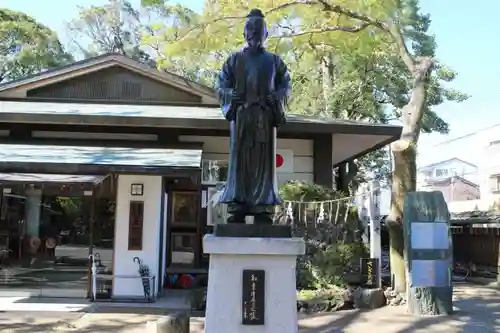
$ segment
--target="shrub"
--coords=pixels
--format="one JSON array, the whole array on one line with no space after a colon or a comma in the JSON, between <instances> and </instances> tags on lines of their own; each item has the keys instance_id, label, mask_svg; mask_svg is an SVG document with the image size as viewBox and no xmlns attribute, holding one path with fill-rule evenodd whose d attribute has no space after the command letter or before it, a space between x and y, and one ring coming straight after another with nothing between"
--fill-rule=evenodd
<instances>
[{"instance_id":1,"label":"shrub","mask_svg":"<svg viewBox=\"0 0 500 333\"><path fill-rule=\"evenodd\" d=\"M367 256L367 250L361 239L363 228L356 209L350 200L333 201L337 199L345 198L345 194L319 185L295 181L283 185L280 189L280 194L285 201L292 202L291 206L294 219L290 219L286 210L288 204L278 213L277 218L280 223L291 223L294 237L303 237L306 242L306 254L298 259L297 268L297 285L299 289L311 289L326 288L333 285L342 286L352 283L356 283L359 276L359 268L360 258Z\"/></svg>"}]
</instances>

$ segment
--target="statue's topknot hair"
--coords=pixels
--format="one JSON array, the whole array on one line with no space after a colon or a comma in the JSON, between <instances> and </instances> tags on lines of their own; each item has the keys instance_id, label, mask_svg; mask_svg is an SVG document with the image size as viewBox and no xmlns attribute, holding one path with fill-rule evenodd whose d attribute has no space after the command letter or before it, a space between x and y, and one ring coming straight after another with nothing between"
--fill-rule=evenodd
<instances>
[{"instance_id":1,"label":"statue's topknot hair","mask_svg":"<svg viewBox=\"0 0 500 333\"><path fill-rule=\"evenodd\" d=\"M260 9L252 9L247 16L247 18L264 18L264 15Z\"/></svg>"}]
</instances>

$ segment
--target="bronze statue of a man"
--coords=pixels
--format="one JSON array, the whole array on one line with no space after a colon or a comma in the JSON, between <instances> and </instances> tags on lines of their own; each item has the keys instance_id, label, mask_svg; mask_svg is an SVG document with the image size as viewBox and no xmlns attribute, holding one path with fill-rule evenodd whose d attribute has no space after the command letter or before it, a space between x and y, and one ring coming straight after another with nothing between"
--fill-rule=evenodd
<instances>
[{"instance_id":1,"label":"bronze statue of a man","mask_svg":"<svg viewBox=\"0 0 500 333\"><path fill-rule=\"evenodd\" d=\"M229 223L244 223L247 215L254 216L254 224L272 224L273 207L282 203L278 193L275 174L275 162L276 128L285 123L285 111L290 89L290 78L286 65L280 57L265 50L263 44L268 35L263 13L258 9L252 9L245 20L244 35L247 45L241 50L232 54L225 62L218 79L218 95L224 116L230 122L230 153L228 179L218 202L228 203Z\"/></svg>"}]
</instances>

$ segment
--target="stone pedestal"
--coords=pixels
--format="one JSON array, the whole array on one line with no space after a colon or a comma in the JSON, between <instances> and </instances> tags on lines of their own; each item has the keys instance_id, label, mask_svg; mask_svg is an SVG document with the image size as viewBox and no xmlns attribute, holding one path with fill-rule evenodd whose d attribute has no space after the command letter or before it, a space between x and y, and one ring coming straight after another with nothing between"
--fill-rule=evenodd
<instances>
[{"instance_id":1,"label":"stone pedestal","mask_svg":"<svg viewBox=\"0 0 500 333\"><path fill-rule=\"evenodd\" d=\"M204 252L210 254L209 279L207 297L205 333L298 333L298 324L296 298L296 257L305 253L305 242L299 238L255 238L233 237L219 237L212 235L205 235L203 244ZM264 291L264 325L243 325L243 270L265 270Z\"/></svg>"}]
</instances>

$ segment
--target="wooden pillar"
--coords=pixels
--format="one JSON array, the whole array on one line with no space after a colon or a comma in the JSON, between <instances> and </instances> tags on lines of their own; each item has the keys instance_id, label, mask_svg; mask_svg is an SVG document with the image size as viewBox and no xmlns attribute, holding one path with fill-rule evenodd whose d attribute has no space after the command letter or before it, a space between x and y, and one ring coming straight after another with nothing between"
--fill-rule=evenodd
<instances>
[{"instance_id":1,"label":"wooden pillar","mask_svg":"<svg viewBox=\"0 0 500 333\"><path fill-rule=\"evenodd\" d=\"M85 190L84 193L84 198L82 208L84 209L83 216L86 221L87 221L89 229L88 251L88 255L93 254L94 240L94 232L95 210L95 191L91 190ZM91 262L89 258L88 273L88 282L87 297L92 298L91 291L92 293L92 287Z\"/></svg>"},{"instance_id":2,"label":"wooden pillar","mask_svg":"<svg viewBox=\"0 0 500 333\"><path fill-rule=\"evenodd\" d=\"M333 184L333 167L332 163L333 157L333 149L332 134L317 134L313 139L313 167L314 183L320 185L330 188L332 188Z\"/></svg>"},{"instance_id":3,"label":"wooden pillar","mask_svg":"<svg viewBox=\"0 0 500 333\"><path fill-rule=\"evenodd\" d=\"M165 236L169 233L165 233L167 225L168 216L165 216L165 211L167 210L167 215L169 212L167 209L168 205L165 201L165 197L167 189L167 182L166 177L162 177L162 189L161 196L162 194L161 203L161 222L159 230L160 235L160 249L158 259L157 285L156 289L161 295L163 287L165 273L164 268L166 271L166 265L164 265L164 261L167 260L165 250L166 252L166 247L163 245L169 243Z\"/></svg>"},{"instance_id":4,"label":"wooden pillar","mask_svg":"<svg viewBox=\"0 0 500 333\"><path fill-rule=\"evenodd\" d=\"M203 248L202 244L202 240L205 233L206 221L203 217L202 211L201 206L202 208L202 175L201 170L195 173L192 177L192 179L195 184L196 190L198 194L197 199L198 197L197 204L198 207L197 212L197 222L198 220L196 235L195 260L195 267L199 269L202 265Z\"/></svg>"}]
</instances>

